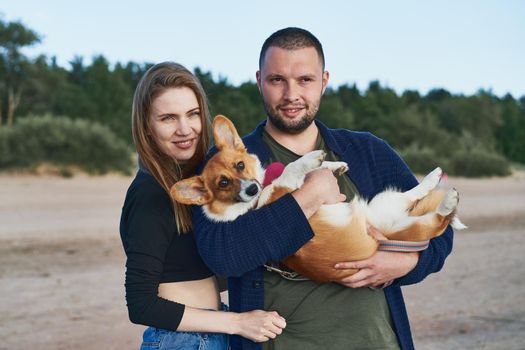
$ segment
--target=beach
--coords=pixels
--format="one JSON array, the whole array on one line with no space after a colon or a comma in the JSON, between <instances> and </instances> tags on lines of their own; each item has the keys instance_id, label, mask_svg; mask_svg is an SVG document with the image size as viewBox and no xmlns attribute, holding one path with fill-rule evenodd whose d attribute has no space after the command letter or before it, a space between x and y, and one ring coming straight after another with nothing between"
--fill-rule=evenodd
<instances>
[{"instance_id":1,"label":"beach","mask_svg":"<svg viewBox=\"0 0 525 350\"><path fill-rule=\"evenodd\" d=\"M70 177L0 174L0 315L0 349L138 349L144 327L129 323L124 295L125 259L118 230L120 213L126 190L132 178L114 175L93 177L81 174ZM511 177L478 179L450 178L449 182L460 192L459 216L469 228L455 234L454 248L443 269L417 285L403 287L416 349L525 349L525 227L525 172L516 172Z\"/></svg>"}]
</instances>

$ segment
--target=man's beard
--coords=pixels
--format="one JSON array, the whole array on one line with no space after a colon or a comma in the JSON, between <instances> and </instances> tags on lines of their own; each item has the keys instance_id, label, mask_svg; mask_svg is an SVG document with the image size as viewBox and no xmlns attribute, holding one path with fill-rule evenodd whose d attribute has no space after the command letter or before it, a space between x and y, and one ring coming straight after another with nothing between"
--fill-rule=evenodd
<instances>
[{"instance_id":1,"label":"man's beard","mask_svg":"<svg viewBox=\"0 0 525 350\"><path fill-rule=\"evenodd\" d=\"M305 113L300 120L294 123L287 123L286 117L279 116L279 106L276 108L274 108L264 101L264 107L267 115L271 123L279 130L286 133L293 134L298 134L307 129L311 125L314 120L319 108L319 104L314 104L311 109L308 105L300 106L305 109Z\"/></svg>"}]
</instances>

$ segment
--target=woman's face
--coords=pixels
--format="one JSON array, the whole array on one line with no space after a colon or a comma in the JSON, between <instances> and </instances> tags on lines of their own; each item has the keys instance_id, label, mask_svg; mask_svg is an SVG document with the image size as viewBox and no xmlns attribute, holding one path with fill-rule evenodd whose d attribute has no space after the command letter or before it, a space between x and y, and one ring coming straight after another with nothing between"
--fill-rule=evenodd
<instances>
[{"instance_id":1,"label":"woman's face","mask_svg":"<svg viewBox=\"0 0 525 350\"><path fill-rule=\"evenodd\" d=\"M164 91L153 100L150 116L150 124L153 131L154 138L161 151L179 161L183 162L189 160L195 153L199 140L202 128L201 117L201 111L195 94L190 88L184 87L169 88Z\"/></svg>"}]
</instances>

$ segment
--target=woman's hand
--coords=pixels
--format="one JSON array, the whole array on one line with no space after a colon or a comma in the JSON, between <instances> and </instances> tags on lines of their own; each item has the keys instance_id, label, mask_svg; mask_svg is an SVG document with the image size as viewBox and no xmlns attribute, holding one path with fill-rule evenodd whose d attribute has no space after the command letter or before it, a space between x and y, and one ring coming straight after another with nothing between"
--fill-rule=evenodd
<instances>
[{"instance_id":1,"label":"woman's hand","mask_svg":"<svg viewBox=\"0 0 525 350\"><path fill-rule=\"evenodd\" d=\"M255 342L264 342L274 338L282 333L282 329L286 328L286 320L274 311L253 310L251 311L237 314L236 321L236 328L233 333L249 339Z\"/></svg>"}]
</instances>

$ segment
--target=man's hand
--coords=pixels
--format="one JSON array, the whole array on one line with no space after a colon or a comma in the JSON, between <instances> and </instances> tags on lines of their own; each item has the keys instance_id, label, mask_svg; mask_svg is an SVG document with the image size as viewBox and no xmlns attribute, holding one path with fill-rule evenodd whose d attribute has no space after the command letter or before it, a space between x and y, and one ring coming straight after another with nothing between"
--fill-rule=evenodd
<instances>
[{"instance_id":1,"label":"man's hand","mask_svg":"<svg viewBox=\"0 0 525 350\"><path fill-rule=\"evenodd\" d=\"M292 195L298 203L306 217L309 218L318 210L321 205L326 204L333 204L342 202L346 199L345 195L340 193L337 180L330 169L317 169L307 174L303 186L292 193Z\"/></svg>"},{"instance_id":2,"label":"man's hand","mask_svg":"<svg viewBox=\"0 0 525 350\"><path fill-rule=\"evenodd\" d=\"M336 264L335 268L340 269L358 269L359 271L354 274L337 282L349 288L372 287L377 288L389 286L395 279L404 276L416 266L419 258L419 252L401 252L377 251L369 258L364 260L349 262L343 262ZM376 239L387 239L384 235L369 226L368 233Z\"/></svg>"},{"instance_id":3,"label":"man's hand","mask_svg":"<svg viewBox=\"0 0 525 350\"><path fill-rule=\"evenodd\" d=\"M331 170L327 169L316 169L307 174L303 185L300 189L310 189L317 197L322 204L334 204L345 201L346 197L343 193L341 195L337 180L337 179Z\"/></svg>"}]
</instances>

